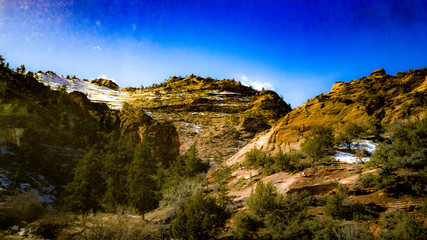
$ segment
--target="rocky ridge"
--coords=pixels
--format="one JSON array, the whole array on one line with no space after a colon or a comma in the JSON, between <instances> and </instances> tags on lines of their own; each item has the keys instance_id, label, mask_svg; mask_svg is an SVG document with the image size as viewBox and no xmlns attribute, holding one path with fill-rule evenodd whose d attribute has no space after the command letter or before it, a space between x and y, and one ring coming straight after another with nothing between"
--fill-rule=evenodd
<instances>
[{"instance_id":1,"label":"rocky ridge","mask_svg":"<svg viewBox=\"0 0 427 240\"><path fill-rule=\"evenodd\" d=\"M91 82L74 77L66 79L51 72L44 73L40 72L36 74L40 81L54 89L63 89L68 92L78 91L84 93L90 101L107 104L111 108L120 110L124 106L130 109L141 109L158 122L172 122L177 129L181 145L180 152L185 151L196 142L200 157L207 159L224 159L230 157L246 144L254 135L270 128L291 109L275 92L266 90L258 91L233 80L217 80L210 78L203 78L192 75L187 77L171 77L163 83L141 89L131 88L119 89L106 87L106 84L97 84L108 80L92 80Z\"/></svg>"},{"instance_id":2,"label":"rocky ridge","mask_svg":"<svg viewBox=\"0 0 427 240\"><path fill-rule=\"evenodd\" d=\"M319 95L309 100L301 106L293 110L280 120L276 126L256 138L227 162L230 164L243 161L245 152L253 147L257 147L269 154L274 154L279 151L287 152L291 149L298 149L304 138L309 135L314 126L333 126L336 135L349 123L353 123L366 126L369 120L380 119L383 124L416 119L424 119L427 115L427 108L425 104L427 97L427 69L410 70L406 72L400 72L395 75L387 75L384 69L377 69L368 76L348 82L336 82L329 93Z\"/></svg>"},{"instance_id":3,"label":"rocky ridge","mask_svg":"<svg viewBox=\"0 0 427 240\"><path fill-rule=\"evenodd\" d=\"M233 80L217 80L210 78L203 78L192 75L188 77L172 77L163 83L135 91L130 94L128 103L133 107L142 108L149 115L159 121L171 121L176 127L181 141L181 152L185 151L196 142L200 157L211 160L218 159L225 159L233 155L258 133L266 130L275 125L277 120L291 110L290 106L279 97L275 92L266 90L258 91Z\"/></svg>"}]
</instances>

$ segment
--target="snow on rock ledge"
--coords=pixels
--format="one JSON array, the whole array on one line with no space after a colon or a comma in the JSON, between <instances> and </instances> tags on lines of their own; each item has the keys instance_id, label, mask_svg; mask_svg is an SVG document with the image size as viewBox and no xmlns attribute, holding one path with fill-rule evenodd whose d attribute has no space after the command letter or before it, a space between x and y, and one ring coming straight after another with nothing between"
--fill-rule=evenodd
<instances>
[{"instance_id":1,"label":"snow on rock ledge","mask_svg":"<svg viewBox=\"0 0 427 240\"><path fill-rule=\"evenodd\" d=\"M338 161L342 162L353 163L360 162L360 160L364 162L368 161L372 158L370 156L359 159L353 154L339 151L332 157L334 158ZM376 148L376 144L371 141L367 140L363 140L363 141L357 142L353 142L350 146L352 150L356 150L361 149L365 150L369 155L372 155ZM343 147L343 144L339 146Z\"/></svg>"},{"instance_id":2,"label":"snow on rock ledge","mask_svg":"<svg viewBox=\"0 0 427 240\"><path fill-rule=\"evenodd\" d=\"M106 103L110 108L115 109L121 109L122 105L125 101L126 92L121 92L108 88L104 86L100 86L77 78L65 78L57 75L51 72L43 73L37 73L37 77L39 81L55 90L59 89L63 86L65 86L65 90L69 93L75 91L81 92L87 95L88 99L94 102Z\"/></svg>"}]
</instances>

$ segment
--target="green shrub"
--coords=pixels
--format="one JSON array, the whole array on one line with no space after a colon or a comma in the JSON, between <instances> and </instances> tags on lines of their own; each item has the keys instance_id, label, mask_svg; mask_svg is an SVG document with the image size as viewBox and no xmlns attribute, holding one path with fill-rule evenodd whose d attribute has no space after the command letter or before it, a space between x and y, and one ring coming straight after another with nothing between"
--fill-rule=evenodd
<instances>
[{"instance_id":1,"label":"green shrub","mask_svg":"<svg viewBox=\"0 0 427 240\"><path fill-rule=\"evenodd\" d=\"M316 161L320 160L322 158L326 155L326 150L332 147L334 142L333 128L329 127L317 126L309 136L301 145L301 150L311 158Z\"/></svg>"},{"instance_id":2,"label":"green shrub","mask_svg":"<svg viewBox=\"0 0 427 240\"><path fill-rule=\"evenodd\" d=\"M374 238L370 232L355 225L351 224L347 224L341 227L337 221L328 219L321 221L312 219L306 215L304 217L301 213L288 220L278 217L272 220L272 215L267 216L265 223L268 229L268 234L274 239L307 239L325 240L329 239L352 240L370 240Z\"/></svg>"},{"instance_id":3,"label":"green shrub","mask_svg":"<svg viewBox=\"0 0 427 240\"><path fill-rule=\"evenodd\" d=\"M233 231L233 238L236 239L253 239L257 237L257 233L256 232L259 226L260 225L259 220L256 216L250 213L241 211L236 213L234 217L234 221L235 227Z\"/></svg>"},{"instance_id":4,"label":"green shrub","mask_svg":"<svg viewBox=\"0 0 427 240\"><path fill-rule=\"evenodd\" d=\"M358 139L363 132L364 131L363 128L353 123L349 123L345 128L343 132L335 139L335 142L338 144L342 143L346 144L349 149L351 149L350 146L351 142L356 139Z\"/></svg>"},{"instance_id":5,"label":"green shrub","mask_svg":"<svg viewBox=\"0 0 427 240\"><path fill-rule=\"evenodd\" d=\"M399 128L395 130L392 136L393 146L393 150L396 152L395 155L400 156L410 156L416 152L420 151L424 156L424 160L426 156L427 140L427 119L423 119L423 120L403 125ZM420 165L418 169L423 169L426 165L425 160L424 165Z\"/></svg>"},{"instance_id":6,"label":"green shrub","mask_svg":"<svg viewBox=\"0 0 427 240\"><path fill-rule=\"evenodd\" d=\"M253 189L250 196L246 201L247 204L250 209L260 216L265 216L269 212L278 208L280 205L282 198L281 194L278 194L276 189L272 182L265 184L261 181L259 181L256 186L255 191Z\"/></svg>"},{"instance_id":7,"label":"green shrub","mask_svg":"<svg viewBox=\"0 0 427 240\"><path fill-rule=\"evenodd\" d=\"M348 187L344 185L338 185L338 192L333 195L327 199L325 206L325 214L332 217L336 219L343 219L359 221L366 221L374 219L378 217L377 212L384 209L374 204L363 205L359 203L355 203L347 205L343 205L343 201L348 195Z\"/></svg>"},{"instance_id":8,"label":"green shrub","mask_svg":"<svg viewBox=\"0 0 427 240\"><path fill-rule=\"evenodd\" d=\"M252 166L256 168L263 166L265 166L269 161L267 160L269 160L265 153L263 151L256 149L258 148L254 148L247 152L245 154L245 162L244 164L246 168L250 168Z\"/></svg>"},{"instance_id":9,"label":"green shrub","mask_svg":"<svg viewBox=\"0 0 427 240\"><path fill-rule=\"evenodd\" d=\"M306 212L294 213L289 213L282 211L276 211L266 215L264 219L264 223L267 229L268 234L274 239L313 239L314 235L310 228L313 224L309 221L310 217Z\"/></svg>"},{"instance_id":10,"label":"green shrub","mask_svg":"<svg viewBox=\"0 0 427 240\"><path fill-rule=\"evenodd\" d=\"M422 222L418 221L413 217L406 214L400 211L395 211L385 215L380 223L382 229L378 235L378 239L382 240L383 239L427 239L427 232L425 228L423 228Z\"/></svg>"},{"instance_id":11,"label":"green shrub","mask_svg":"<svg viewBox=\"0 0 427 240\"><path fill-rule=\"evenodd\" d=\"M357 180L360 185L364 188L374 187L377 180L378 176L375 175L371 173L367 173L365 174L360 174L358 180Z\"/></svg>"},{"instance_id":12,"label":"green shrub","mask_svg":"<svg viewBox=\"0 0 427 240\"><path fill-rule=\"evenodd\" d=\"M422 205L420 211L426 218L427 216L427 200L424 200Z\"/></svg>"},{"instance_id":13,"label":"green shrub","mask_svg":"<svg viewBox=\"0 0 427 240\"><path fill-rule=\"evenodd\" d=\"M203 160L198 157L198 152L196 147L196 143L195 143L185 153L181 155L172 163L171 170L175 175L192 177L197 175L197 174L206 172L209 168L209 163L202 161Z\"/></svg>"},{"instance_id":14,"label":"green shrub","mask_svg":"<svg viewBox=\"0 0 427 240\"><path fill-rule=\"evenodd\" d=\"M373 235L368 231L355 225L351 224L347 224L343 226L339 228L339 229L335 234L336 239L349 240L369 240L374 239Z\"/></svg>"},{"instance_id":15,"label":"green shrub","mask_svg":"<svg viewBox=\"0 0 427 240\"><path fill-rule=\"evenodd\" d=\"M291 193L286 195L286 196L281 203L280 208L288 212L300 212L304 211L310 206L312 206L316 204L316 199L312 196L310 192L306 191L300 191L302 192Z\"/></svg>"},{"instance_id":16,"label":"green shrub","mask_svg":"<svg viewBox=\"0 0 427 240\"><path fill-rule=\"evenodd\" d=\"M224 181L224 180L228 178L231 173L232 172L230 167L226 166L220 165L213 174L213 178L215 183L220 183Z\"/></svg>"},{"instance_id":17,"label":"green shrub","mask_svg":"<svg viewBox=\"0 0 427 240\"><path fill-rule=\"evenodd\" d=\"M214 198L210 197L204 197L203 192L198 192L193 199L188 200L182 208L178 212L172 226L171 233L171 237L178 239L204 239L211 238L217 230L223 227L228 216L228 214L223 207L219 206Z\"/></svg>"},{"instance_id":18,"label":"green shrub","mask_svg":"<svg viewBox=\"0 0 427 240\"><path fill-rule=\"evenodd\" d=\"M286 153L280 152L273 156L274 165L274 169L277 171L293 171L298 169L298 165L300 164L300 159L304 156L298 151L293 149Z\"/></svg>"},{"instance_id":19,"label":"green shrub","mask_svg":"<svg viewBox=\"0 0 427 240\"><path fill-rule=\"evenodd\" d=\"M167 205L170 205L174 211L178 211L185 203L187 199L195 196L197 192L199 192L203 187L202 182L196 180L191 178L185 177L177 177L173 183L168 186L164 185L162 192L163 197L160 203L160 206L163 207Z\"/></svg>"},{"instance_id":20,"label":"green shrub","mask_svg":"<svg viewBox=\"0 0 427 240\"><path fill-rule=\"evenodd\" d=\"M327 199L325 207L325 214L334 218L343 218L344 216L344 207L342 203L344 199L348 196L348 187L344 185L339 185L338 188L338 192L337 192L333 195Z\"/></svg>"},{"instance_id":21,"label":"green shrub","mask_svg":"<svg viewBox=\"0 0 427 240\"><path fill-rule=\"evenodd\" d=\"M385 130L382 124L380 119L374 119L370 121L369 122L369 129L371 134L378 140L382 140L381 134L382 135L385 131Z\"/></svg>"}]
</instances>

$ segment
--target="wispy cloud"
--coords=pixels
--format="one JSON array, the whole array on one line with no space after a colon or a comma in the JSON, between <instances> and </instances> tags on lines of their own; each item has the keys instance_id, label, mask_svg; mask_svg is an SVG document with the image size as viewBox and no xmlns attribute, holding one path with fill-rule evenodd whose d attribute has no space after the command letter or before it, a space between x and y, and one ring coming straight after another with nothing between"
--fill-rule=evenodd
<instances>
[{"instance_id":1,"label":"wispy cloud","mask_svg":"<svg viewBox=\"0 0 427 240\"><path fill-rule=\"evenodd\" d=\"M94 46L93 49L98 51L102 51L102 48L98 45L96 46Z\"/></svg>"},{"instance_id":2,"label":"wispy cloud","mask_svg":"<svg viewBox=\"0 0 427 240\"><path fill-rule=\"evenodd\" d=\"M243 75L241 77L241 81L243 85L250 86L257 90L268 89L272 90L274 89L272 84L270 82L254 81L250 80L247 76Z\"/></svg>"},{"instance_id":3,"label":"wispy cloud","mask_svg":"<svg viewBox=\"0 0 427 240\"><path fill-rule=\"evenodd\" d=\"M132 30L134 30L134 32L137 28L136 24L132 24Z\"/></svg>"}]
</instances>

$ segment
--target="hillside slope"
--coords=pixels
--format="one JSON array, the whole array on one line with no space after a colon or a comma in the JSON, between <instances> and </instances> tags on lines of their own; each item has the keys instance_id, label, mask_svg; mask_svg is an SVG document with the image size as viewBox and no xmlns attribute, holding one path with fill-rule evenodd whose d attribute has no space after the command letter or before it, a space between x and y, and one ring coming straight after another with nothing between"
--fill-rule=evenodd
<instances>
[{"instance_id":1,"label":"hillside slope","mask_svg":"<svg viewBox=\"0 0 427 240\"><path fill-rule=\"evenodd\" d=\"M308 136L315 126L333 126L337 135L348 123L353 123L366 126L369 120L378 119L384 124L414 119L424 119L427 115L427 108L426 104L427 98L427 69L411 70L407 72L401 72L395 75L387 75L384 69L378 69L367 76L347 82L336 82L329 93L319 95L309 100L301 106L293 110L280 120L277 125L268 132L258 137L262 142L256 139L229 160L229 164L243 161L244 153L255 146L270 154L280 151L288 151L292 149L298 149L303 139Z\"/></svg>"},{"instance_id":2,"label":"hillside slope","mask_svg":"<svg viewBox=\"0 0 427 240\"><path fill-rule=\"evenodd\" d=\"M0 73L0 188L5 195L19 191L32 191L45 201L52 202L58 197L72 178L77 164L88 152L94 146L105 146L113 134L118 133L118 139L131 138L131 145L135 146L146 139L153 144L152 153L156 161L168 166L179 154L179 138L175 127L169 123L159 123L147 115L140 109L130 109L122 111L112 110L103 102L91 102L85 94L77 90L85 89L86 82L75 79L65 79L50 73L42 77L56 79L46 86L40 83L40 72L37 80L32 73L15 72L1 65ZM103 91L108 93L109 90L102 87L97 88L87 83L89 94L98 91L100 96L104 97ZM53 85L57 91L50 89ZM74 81L74 85L66 80Z\"/></svg>"},{"instance_id":3,"label":"hillside slope","mask_svg":"<svg viewBox=\"0 0 427 240\"><path fill-rule=\"evenodd\" d=\"M233 80L215 80L211 78L203 78L192 75L188 77L172 77L163 83L132 92L129 102L132 106L143 108L150 116L159 121L172 121L177 128L180 137L181 151L185 151L196 142L200 157L207 159L226 159L234 154L257 134L274 126L278 120L291 110L290 106L285 103L274 91L258 91Z\"/></svg>"},{"instance_id":4,"label":"hillside slope","mask_svg":"<svg viewBox=\"0 0 427 240\"><path fill-rule=\"evenodd\" d=\"M196 142L201 157L207 160L228 158L238 151L242 147L256 134L274 126L278 120L291 110L290 106L285 103L274 91L258 91L233 80L215 80L211 78L203 78L192 75L188 77L172 77L163 83L140 89L133 88L117 89L116 84L110 80L100 79L89 81L80 79L76 77L66 77L58 76L52 72L37 72L38 80L54 89L63 89L68 92L77 91L84 93L91 101L107 104L110 108L119 110L123 107L143 109L148 115L160 122L172 122L177 129L181 145L180 149L182 153Z\"/></svg>"}]
</instances>

